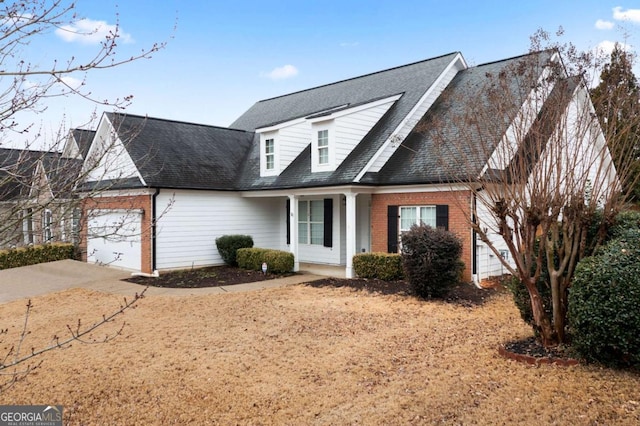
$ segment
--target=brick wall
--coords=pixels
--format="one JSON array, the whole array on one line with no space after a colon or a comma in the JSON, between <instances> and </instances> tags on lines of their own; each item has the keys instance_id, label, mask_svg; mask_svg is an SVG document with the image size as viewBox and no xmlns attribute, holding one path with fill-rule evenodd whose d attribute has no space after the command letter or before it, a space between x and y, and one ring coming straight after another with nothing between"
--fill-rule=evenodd
<instances>
[{"instance_id":1,"label":"brick wall","mask_svg":"<svg viewBox=\"0 0 640 426\"><path fill-rule=\"evenodd\" d=\"M142 231L141 240L141 272L148 273L152 273L152 257L151 230L152 220L151 216L152 212L152 195L139 195L137 196L107 197L88 198L83 200L82 209L83 212L82 217L80 247L83 261L87 261L87 220L89 211L95 209L107 210L114 209L131 209L142 210L142 220L141 227Z\"/></svg>"},{"instance_id":2,"label":"brick wall","mask_svg":"<svg viewBox=\"0 0 640 426\"><path fill-rule=\"evenodd\" d=\"M472 263L471 232L465 218L465 211L468 215L470 207L470 195L469 191L443 192L426 192L379 194L372 195L371 208L371 246L373 252L387 252L387 228L388 224L387 209L389 205L407 206L418 205L449 205L449 219L448 224L449 230L457 235L463 243L462 259L466 266L463 275L464 280L471 281Z\"/></svg>"}]
</instances>

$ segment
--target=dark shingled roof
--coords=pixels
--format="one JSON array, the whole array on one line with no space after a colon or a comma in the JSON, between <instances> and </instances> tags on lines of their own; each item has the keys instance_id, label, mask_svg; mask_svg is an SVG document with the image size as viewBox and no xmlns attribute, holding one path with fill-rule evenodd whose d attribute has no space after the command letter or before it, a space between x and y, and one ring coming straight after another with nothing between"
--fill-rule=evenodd
<instances>
[{"instance_id":1,"label":"dark shingled roof","mask_svg":"<svg viewBox=\"0 0 640 426\"><path fill-rule=\"evenodd\" d=\"M81 158L85 158L91 145L93 138L96 132L92 130L78 129L73 129L72 132L74 138L78 146L79 151Z\"/></svg>"},{"instance_id":2,"label":"dark shingled roof","mask_svg":"<svg viewBox=\"0 0 640 426\"><path fill-rule=\"evenodd\" d=\"M310 147L304 150L292 164L275 177L260 177L259 143L253 146L241 171L239 182L241 190L323 186L351 183L362 169L452 61L458 53L454 52L443 56L350 79L258 102L233 123L231 127L250 131L302 117L312 116L327 110L348 105L352 106L400 94L402 95L334 172L311 173Z\"/></svg>"},{"instance_id":3,"label":"dark shingled roof","mask_svg":"<svg viewBox=\"0 0 640 426\"><path fill-rule=\"evenodd\" d=\"M27 198L33 181L35 171L38 164L42 163L52 192L55 197L64 197L69 195L78 177L82 164L82 160L63 158L60 152L35 151L16 149L0 149L0 201L9 201Z\"/></svg>"},{"instance_id":4,"label":"dark shingled roof","mask_svg":"<svg viewBox=\"0 0 640 426\"><path fill-rule=\"evenodd\" d=\"M226 190L250 190L303 188L347 184L353 184L356 177L459 53L451 54L258 102L234 122L231 129L176 121L113 113L107 115L149 187ZM476 133L469 133L456 118L471 108L488 108L487 85L494 76L509 76L508 69L520 66L518 73L532 67L534 73L540 73L554 52L545 51L473 67L459 72L420 122L421 131L414 130L378 173L366 173L359 184L377 185L427 184L451 181L481 170L496 144L516 115L530 89L514 79L502 79L513 103L504 110L501 125L492 120L490 129L484 122L474 126ZM259 137L254 130L305 117L321 116L327 112L363 104L397 95L401 95L335 171L311 173L310 143L290 165L277 176L260 177ZM450 139L464 133L466 146L461 153L451 149L437 151L430 123L445 123L437 128ZM459 155L469 154L479 145L488 154L459 170L443 167L443 163L460 164Z\"/></svg>"},{"instance_id":5,"label":"dark shingled roof","mask_svg":"<svg viewBox=\"0 0 640 426\"><path fill-rule=\"evenodd\" d=\"M546 51L476 66L459 72L418 125L378 173L367 173L361 180L361 184L388 185L422 184L450 182L479 175L501 137L518 112L531 88L524 88L513 78L498 89L512 92L504 95L503 120L492 119L490 129L483 122L470 124L464 121L469 119L472 111L479 117L487 116L495 106L486 100L487 88L500 75L513 77L514 68L524 64L534 68L533 72L538 74L548 62L553 52ZM445 145L450 141L454 141L455 147ZM459 161L464 156L468 161ZM465 126L464 130L456 126Z\"/></svg>"},{"instance_id":6,"label":"dark shingled roof","mask_svg":"<svg viewBox=\"0 0 640 426\"><path fill-rule=\"evenodd\" d=\"M236 177L249 148L254 141L255 134L253 132L140 116L115 113L106 113L109 120L118 131L119 136L148 186L166 188L232 190L236 188Z\"/></svg>"}]
</instances>

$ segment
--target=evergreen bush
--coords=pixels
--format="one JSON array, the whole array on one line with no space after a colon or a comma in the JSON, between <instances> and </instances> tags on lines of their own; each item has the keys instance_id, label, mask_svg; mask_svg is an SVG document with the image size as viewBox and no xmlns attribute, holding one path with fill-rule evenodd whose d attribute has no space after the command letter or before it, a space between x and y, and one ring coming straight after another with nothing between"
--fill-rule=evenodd
<instances>
[{"instance_id":1,"label":"evergreen bush","mask_svg":"<svg viewBox=\"0 0 640 426\"><path fill-rule=\"evenodd\" d=\"M365 278L373 278L388 281L393 281L403 279L402 259L399 254L389 253L360 253L353 256L353 265L354 271L358 277Z\"/></svg>"},{"instance_id":2,"label":"evergreen bush","mask_svg":"<svg viewBox=\"0 0 640 426\"><path fill-rule=\"evenodd\" d=\"M425 225L415 225L401 236L402 248L402 259L404 275L415 294L422 298L439 297L445 296L451 286L458 284L465 265L461 260L462 248L462 243L459 238L452 233L443 229L435 228Z\"/></svg>"},{"instance_id":3,"label":"evergreen bush","mask_svg":"<svg viewBox=\"0 0 640 426\"><path fill-rule=\"evenodd\" d=\"M227 265L234 266L238 266L236 259L236 253L239 248L251 248L254 244L252 237L248 235L224 235L215 240L218 251L223 260Z\"/></svg>"}]
</instances>

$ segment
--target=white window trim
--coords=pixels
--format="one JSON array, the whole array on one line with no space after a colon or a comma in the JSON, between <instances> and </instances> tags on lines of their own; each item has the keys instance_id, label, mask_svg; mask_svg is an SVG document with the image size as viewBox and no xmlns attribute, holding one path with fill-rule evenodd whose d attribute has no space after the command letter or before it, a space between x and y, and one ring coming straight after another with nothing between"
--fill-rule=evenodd
<instances>
[{"instance_id":1,"label":"white window trim","mask_svg":"<svg viewBox=\"0 0 640 426\"><path fill-rule=\"evenodd\" d=\"M311 239L311 225L314 224L318 225L319 224L324 227L324 199L311 199L309 200L298 200L298 212L302 211L300 210L300 204L304 203L308 206L306 210L307 214L306 218L298 217L298 234L296 237L299 245L320 246L324 246L324 233L318 242L314 243ZM323 215L320 221L317 220L311 221L311 204L315 202L321 203ZM300 230L305 227L307 236L306 241L300 241Z\"/></svg>"},{"instance_id":2,"label":"white window trim","mask_svg":"<svg viewBox=\"0 0 640 426\"><path fill-rule=\"evenodd\" d=\"M53 241L53 229L52 231L53 223L53 214L51 210L45 209L43 213L42 233L43 243L47 243Z\"/></svg>"},{"instance_id":3,"label":"white window trim","mask_svg":"<svg viewBox=\"0 0 640 426\"><path fill-rule=\"evenodd\" d=\"M319 172L331 171L335 170L335 157L336 141L334 121L332 120L318 123L312 123L312 150L311 154L312 168L312 173ZM327 148L328 154L328 159L327 163L320 163L318 138L319 132L326 131L328 132L328 144Z\"/></svg>"},{"instance_id":4,"label":"white window trim","mask_svg":"<svg viewBox=\"0 0 640 426\"><path fill-rule=\"evenodd\" d=\"M436 227L436 205L409 205L405 206L399 206L399 211L400 221L398 229L400 233L407 232L410 228L402 227L402 213L403 209L407 209L411 208L416 210L416 222L412 224L419 224L423 223L430 226L434 228ZM420 217L420 213L422 208L428 208L433 209L433 217L432 219L433 223L428 223L424 221L422 217Z\"/></svg>"},{"instance_id":5,"label":"white window trim","mask_svg":"<svg viewBox=\"0 0 640 426\"><path fill-rule=\"evenodd\" d=\"M279 175L280 171L279 156L279 148L278 143L277 132L270 132L268 133L260 134L260 175L264 177L265 176L275 176ZM269 169L268 170L267 166L266 140L273 140L274 151L272 155L273 157L273 168Z\"/></svg>"}]
</instances>

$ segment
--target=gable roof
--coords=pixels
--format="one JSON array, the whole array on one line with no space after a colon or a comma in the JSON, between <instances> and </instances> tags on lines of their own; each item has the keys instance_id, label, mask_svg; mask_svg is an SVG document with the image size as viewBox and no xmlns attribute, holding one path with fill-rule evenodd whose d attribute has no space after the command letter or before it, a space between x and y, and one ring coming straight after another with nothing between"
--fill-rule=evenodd
<instances>
[{"instance_id":1,"label":"gable roof","mask_svg":"<svg viewBox=\"0 0 640 426\"><path fill-rule=\"evenodd\" d=\"M254 139L254 133L245 131L198 124L119 113L104 113L112 125L117 131L118 135L148 187L199 189L233 190L236 186L236 177L246 154ZM116 188L120 183L114 182Z\"/></svg>"},{"instance_id":2,"label":"gable roof","mask_svg":"<svg viewBox=\"0 0 640 426\"><path fill-rule=\"evenodd\" d=\"M84 159L88 152L93 139L95 135L95 130L77 129L73 129L72 134L78 146L80 158Z\"/></svg>"},{"instance_id":3,"label":"gable roof","mask_svg":"<svg viewBox=\"0 0 640 426\"><path fill-rule=\"evenodd\" d=\"M251 131L298 118L313 116L332 109L370 102L375 100L400 94L402 95L335 171L311 173L311 160L309 148L304 150L279 176L267 177L260 177L260 156L258 143L252 147L240 175L240 189L268 189L335 185L352 183L354 179L402 122L444 71L460 54L456 52L446 55L294 93L257 102L230 126Z\"/></svg>"},{"instance_id":4,"label":"gable roof","mask_svg":"<svg viewBox=\"0 0 640 426\"><path fill-rule=\"evenodd\" d=\"M0 148L0 201L13 201L28 198L33 183L36 170L39 166L43 168L50 190L55 197L64 197L70 194L78 177L82 163L82 160L63 158L61 153L55 152Z\"/></svg>"},{"instance_id":5,"label":"gable roof","mask_svg":"<svg viewBox=\"0 0 640 426\"><path fill-rule=\"evenodd\" d=\"M0 148L0 201L9 201L18 199L22 197L28 196L32 178L38 162L38 159L45 155L45 152L5 148Z\"/></svg>"},{"instance_id":6,"label":"gable roof","mask_svg":"<svg viewBox=\"0 0 640 426\"><path fill-rule=\"evenodd\" d=\"M456 127L464 124L461 119L467 111L478 111L482 117L481 108L490 111L490 102L485 99L487 87L497 75L512 75L508 71L523 63L536 64L540 72L552 57L554 51L543 51L476 66L460 71L398 150L391 157L378 173L367 173L360 182L364 184L383 185L395 185L445 183L454 181L474 175L479 176L490 155L500 141L496 136L504 134L522 106L529 92L522 87L515 79L506 82L503 89L511 91L504 96L510 103L503 113L502 128L496 128L497 120L491 122L492 128L483 127L483 122L473 127L473 131L462 131ZM465 138L464 144L451 148L437 146L439 140L452 140L461 137ZM459 155L465 155L474 161L459 161ZM430 127L429 123L438 123L437 130ZM445 138L440 138L434 133L438 131ZM459 164L459 169L455 170L451 165ZM460 152L461 146L467 152ZM477 155L480 151L485 157Z\"/></svg>"}]
</instances>

